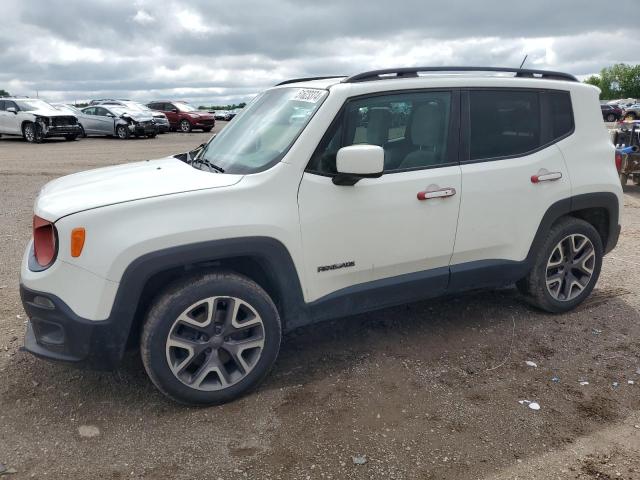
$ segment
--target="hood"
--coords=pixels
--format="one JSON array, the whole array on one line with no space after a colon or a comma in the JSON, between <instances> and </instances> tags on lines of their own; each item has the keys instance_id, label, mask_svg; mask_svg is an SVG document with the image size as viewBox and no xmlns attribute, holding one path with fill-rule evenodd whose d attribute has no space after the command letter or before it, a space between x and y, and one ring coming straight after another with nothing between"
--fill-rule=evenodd
<instances>
[{"instance_id":1,"label":"hood","mask_svg":"<svg viewBox=\"0 0 640 480\"><path fill-rule=\"evenodd\" d=\"M131 201L154 197L234 185L240 181L243 176L207 172L196 169L172 156L162 159L145 161L110 167L96 169L78 173L56 179L43 187L35 201L34 213L40 217L50 221L55 221L62 217L81 211Z\"/></svg>"},{"instance_id":2,"label":"hood","mask_svg":"<svg viewBox=\"0 0 640 480\"><path fill-rule=\"evenodd\" d=\"M121 115L121 117L130 118L137 122L150 121L153 119L151 112L134 111L133 110L127 111Z\"/></svg>"},{"instance_id":3,"label":"hood","mask_svg":"<svg viewBox=\"0 0 640 480\"><path fill-rule=\"evenodd\" d=\"M71 116L77 116L74 112L66 109L64 110L60 110L52 106L48 107L41 108L34 110L25 111L24 113L45 117Z\"/></svg>"}]
</instances>

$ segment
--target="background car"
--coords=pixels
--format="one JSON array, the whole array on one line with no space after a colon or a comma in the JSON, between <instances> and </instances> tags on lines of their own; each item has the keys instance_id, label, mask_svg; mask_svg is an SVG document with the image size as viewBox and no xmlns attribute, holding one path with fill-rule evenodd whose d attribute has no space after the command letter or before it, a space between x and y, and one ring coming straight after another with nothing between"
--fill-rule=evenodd
<instances>
[{"instance_id":1,"label":"background car","mask_svg":"<svg viewBox=\"0 0 640 480\"><path fill-rule=\"evenodd\" d=\"M146 136L153 139L157 134L158 130L151 114L118 105L94 105L82 109L83 117L82 121L84 130L87 135L99 135L116 136L121 139L128 139L131 135L140 136Z\"/></svg>"},{"instance_id":2,"label":"background car","mask_svg":"<svg viewBox=\"0 0 640 480\"><path fill-rule=\"evenodd\" d=\"M636 120L640 119L640 103L636 103L627 107L623 110L622 117L623 119L628 120Z\"/></svg>"},{"instance_id":3,"label":"background car","mask_svg":"<svg viewBox=\"0 0 640 480\"><path fill-rule=\"evenodd\" d=\"M177 101L172 101L160 100L151 102L146 106L150 109L164 113L168 119L172 130L178 130L187 133L194 129L200 129L205 132L209 132L215 127L215 116L207 112L200 111L195 107L185 102Z\"/></svg>"},{"instance_id":4,"label":"background car","mask_svg":"<svg viewBox=\"0 0 640 480\"><path fill-rule=\"evenodd\" d=\"M604 120L608 122L613 122L619 120L622 116L622 109L615 105L611 105L605 104L600 106L602 115Z\"/></svg>"},{"instance_id":5,"label":"background car","mask_svg":"<svg viewBox=\"0 0 640 480\"><path fill-rule=\"evenodd\" d=\"M102 100L96 100L92 101L92 105L117 105L122 106L130 110L137 110L152 115L158 129L158 133L165 133L171 130L170 124L166 115L162 112L149 109L147 106L141 103L129 100L104 99Z\"/></svg>"},{"instance_id":6,"label":"background car","mask_svg":"<svg viewBox=\"0 0 640 480\"><path fill-rule=\"evenodd\" d=\"M78 120L74 114L59 110L50 104L40 99L21 97L19 98L6 98L0 99L0 134L22 136L29 143L41 143L45 138L54 137L62 137L70 141L74 140L82 133L78 124Z\"/></svg>"}]
</instances>

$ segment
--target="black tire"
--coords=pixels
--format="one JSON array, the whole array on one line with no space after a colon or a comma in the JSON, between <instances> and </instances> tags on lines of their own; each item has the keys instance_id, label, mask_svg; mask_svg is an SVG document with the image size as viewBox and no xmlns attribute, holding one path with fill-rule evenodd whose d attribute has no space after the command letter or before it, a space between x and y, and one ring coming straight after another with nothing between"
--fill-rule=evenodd
<instances>
[{"instance_id":1,"label":"black tire","mask_svg":"<svg viewBox=\"0 0 640 480\"><path fill-rule=\"evenodd\" d=\"M625 187L627 184L629 175L624 173L619 173L619 177L622 187Z\"/></svg>"},{"instance_id":2,"label":"black tire","mask_svg":"<svg viewBox=\"0 0 640 480\"><path fill-rule=\"evenodd\" d=\"M78 135L74 135L76 134L72 135L66 135L65 138L66 141L75 141L77 139Z\"/></svg>"},{"instance_id":3,"label":"black tire","mask_svg":"<svg viewBox=\"0 0 640 480\"><path fill-rule=\"evenodd\" d=\"M147 137L148 138L155 138L157 136L157 132L153 132L155 133L148 134Z\"/></svg>"},{"instance_id":4,"label":"black tire","mask_svg":"<svg viewBox=\"0 0 640 480\"><path fill-rule=\"evenodd\" d=\"M212 132L210 131L214 128L212 127L206 127L208 128L204 128L202 129L204 133Z\"/></svg>"},{"instance_id":5,"label":"black tire","mask_svg":"<svg viewBox=\"0 0 640 480\"><path fill-rule=\"evenodd\" d=\"M633 184L637 186L640 185L640 175L634 175L632 178L632 180Z\"/></svg>"},{"instance_id":6,"label":"black tire","mask_svg":"<svg viewBox=\"0 0 640 480\"><path fill-rule=\"evenodd\" d=\"M181 132L186 133L190 133L192 130L192 126L191 124L188 120L184 119L179 122L179 128Z\"/></svg>"},{"instance_id":7,"label":"black tire","mask_svg":"<svg viewBox=\"0 0 640 480\"><path fill-rule=\"evenodd\" d=\"M608 122L612 122L616 121L616 116L613 114L608 114L606 118L607 123Z\"/></svg>"},{"instance_id":8,"label":"black tire","mask_svg":"<svg viewBox=\"0 0 640 480\"><path fill-rule=\"evenodd\" d=\"M272 367L278 355L281 338L281 326L279 314L272 300L260 286L246 277L230 272L212 272L182 279L175 282L155 299L147 315L141 338L141 357L147 373L154 384L164 395L179 403L202 406L219 404L231 401L247 393L264 379ZM233 297L249 304L257 313L261 322L263 346L251 369L233 383L215 390L203 390L190 386L174 374L169 363L170 347L166 344L170 334L178 323L178 317L203 301L213 297L222 297L224 303L226 297ZM191 353L184 370L188 370L198 359L202 359L202 365L214 356L209 348L196 355ZM193 329L197 337L196 341L213 341L215 334L219 340L224 333L212 334L211 338L201 339L197 329ZM226 344L215 346L215 357L220 359L220 349L224 350ZM200 370L186 374L192 381ZM216 302L213 312L218 312ZM216 314L214 318L221 318Z\"/></svg>"},{"instance_id":9,"label":"black tire","mask_svg":"<svg viewBox=\"0 0 640 480\"><path fill-rule=\"evenodd\" d=\"M82 125L80 125L80 137L85 138L87 138L87 135Z\"/></svg>"},{"instance_id":10,"label":"black tire","mask_svg":"<svg viewBox=\"0 0 640 480\"><path fill-rule=\"evenodd\" d=\"M29 143L42 143L44 136L40 127L37 123L32 122L28 122L23 125L23 138Z\"/></svg>"},{"instance_id":11,"label":"black tire","mask_svg":"<svg viewBox=\"0 0 640 480\"><path fill-rule=\"evenodd\" d=\"M556 223L549 232L546 239L535 255L533 267L527 276L516 284L519 290L532 305L547 312L556 313L566 312L573 309L588 297L597 282L601 269L603 254L603 246L601 237L595 228L584 220L572 217L565 217ZM594 255L592 265L592 274L579 293L573 298L559 300L554 297L547 286L547 267L558 244L571 235L585 236L592 244ZM560 283L559 290L564 284Z\"/></svg>"},{"instance_id":12,"label":"black tire","mask_svg":"<svg viewBox=\"0 0 640 480\"><path fill-rule=\"evenodd\" d=\"M123 124L121 124L116 126L116 136L120 139L124 140L129 138L130 134L129 130L127 126Z\"/></svg>"}]
</instances>

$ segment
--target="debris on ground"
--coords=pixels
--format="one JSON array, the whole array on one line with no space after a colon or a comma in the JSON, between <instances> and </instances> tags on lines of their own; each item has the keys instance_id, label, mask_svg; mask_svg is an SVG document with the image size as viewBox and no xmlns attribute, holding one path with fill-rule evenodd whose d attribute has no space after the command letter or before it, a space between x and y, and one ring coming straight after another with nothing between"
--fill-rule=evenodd
<instances>
[{"instance_id":1,"label":"debris on ground","mask_svg":"<svg viewBox=\"0 0 640 480\"><path fill-rule=\"evenodd\" d=\"M581 380L583 381L579 381L579 383L582 387L583 386L589 385L589 382L587 381Z\"/></svg>"},{"instance_id":2,"label":"debris on ground","mask_svg":"<svg viewBox=\"0 0 640 480\"><path fill-rule=\"evenodd\" d=\"M528 400L519 400L519 403L522 405L527 405L530 409L535 410L540 410L541 407L540 406L537 402L533 402Z\"/></svg>"},{"instance_id":3,"label":"debris on ground","mask_svg":"<svg viewBox=\"0 0 640 480\"><path fill-rule=\"evenodd\" d=\"M527 364L525 365L536 368L537 366L537 364L535 362L528 360L525 363Z\"/></svg>"},{"instance_id":4,"label":"debris on ground","mask_svg":"<svg viewBox=\"0 0 640 480\"><path fill-rule=\"evenodd\" d=\"M352 457L352 460L355 465L362 465L366 463L367 461L367 459L365 455L357 455Z\"/></svg>"},{"instance_id":5,"label":"debris on ground","mask_svg":"<svg viewBox=\"0 0 640 480\"><path fill-rule=\"evenodd\" d=\"M90 425L80 425L82 426L78 427L78 432L81 437L88 438L92 438L100 435L100 431L98 427Z\"/></svg>"},{"instance_id":6,"label":"debris on ground","mask_svg":"<svg viewBox=\"0 0 640 480\"><path fill-rule=\"evenodd\" d=\"M556 376L555 376L551 378L551 381L554 383L558 383L560 382L560 378Z\"/></svg>"}]
</instances>

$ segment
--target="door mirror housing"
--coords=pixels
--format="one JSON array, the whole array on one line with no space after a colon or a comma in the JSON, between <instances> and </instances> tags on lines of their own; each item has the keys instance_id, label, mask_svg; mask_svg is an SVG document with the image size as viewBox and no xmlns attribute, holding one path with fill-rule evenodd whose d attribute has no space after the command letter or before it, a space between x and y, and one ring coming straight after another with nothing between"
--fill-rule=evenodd
<instances>
[{"instance_id":1,"label":"door mirror housing","mask_svg":"<svg viewBox=\"0 0 640 480\"><path fill-rule=\"evenodd\" d=\"M17 114L17 111L15 107L10 107L6 109L7 112L11 112L12 113Z\"/></svg>"},{"instance_id":2,"label":"door mirror housing","mask_svg":"<svg viewBox=\"0 0 640 480\"><path fill-rule=\"evenodd\" d=\"M106 116L108 117L115 118L115 115L111 113L107 113Z\"/></svg>"},{"instance_id":3,"label":"door mirror housing","mask_svg":"<svg viewBox=\"0 0 640 480\"><path fill-rule=\"evenodd\" d=\"M335 185L353 185L363 178L378 178L383 174L384 166L384 149L376 145L359 144L341 148L337 153L336 159L337 175L332 178Z\"/></svg>"},{"instance_id":4,"label":"door mirror housing","mask_svg":"<svg viewBox=\"0 0 640 480\"><path fill-rule=\"evenodd\" d=\"M177 108L172 108L170 111L174 113L178 113L179 112Z\"/></svg>"}]
</instances>

